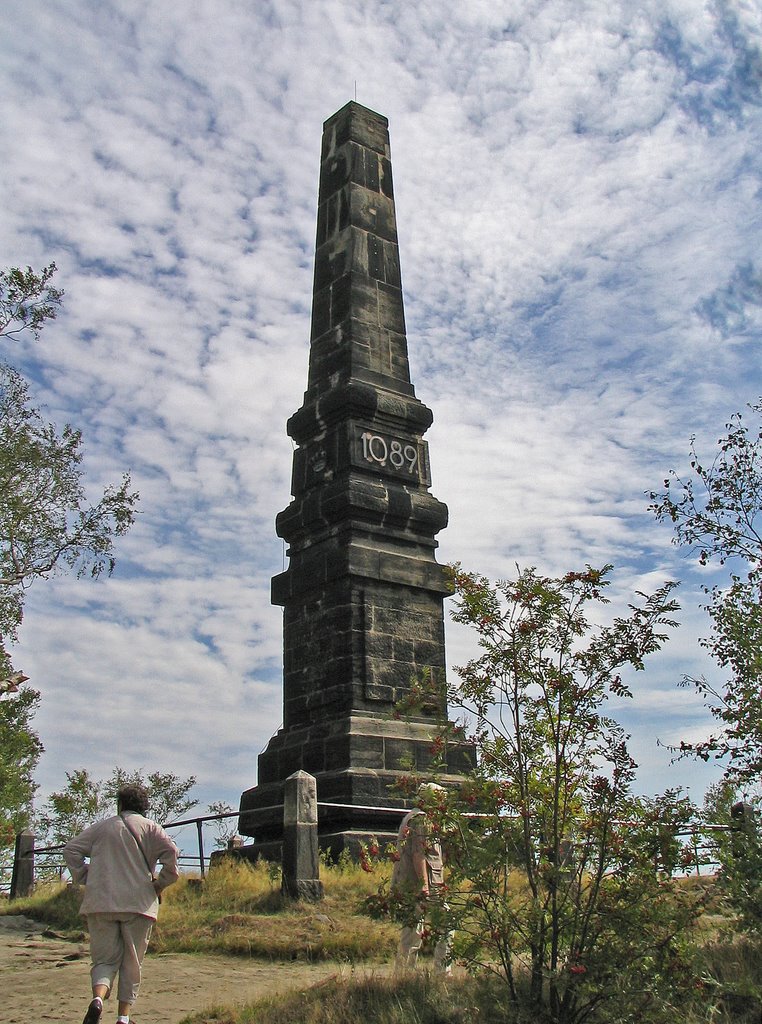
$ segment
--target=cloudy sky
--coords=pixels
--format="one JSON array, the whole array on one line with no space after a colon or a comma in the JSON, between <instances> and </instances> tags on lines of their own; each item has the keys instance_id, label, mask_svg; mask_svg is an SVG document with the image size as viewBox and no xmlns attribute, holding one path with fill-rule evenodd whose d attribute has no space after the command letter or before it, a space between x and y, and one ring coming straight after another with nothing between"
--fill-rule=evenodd
<instances>
[{"instance_id":1,"label":"cloudy sky","mask_svg":"<svg viewBox=\"0 0 762 1024\"><path fill-rule=\"evenodd\" d=\"M713 672L696 645L707 624L698 607L703 579L648 512L645 492L685 465L690 435L709 454L729 415L761 395L762 270L759 256L762 153L762 14L755 0L261 0L255 2L108 0L5 0L2 32L0 266L57 263L66 307L39 341L11 344L4 354L32 380L35 400L56 423L72 422L85 432L85 474L93 495L129 468L142 499L140 520L119 546L116 573L95 583L64 578L32 587L15 662L44 694L36 723L46 748L38 778L44 795L80 766L105 777L114 765L197 775L200 802L229 801L256 781L256 756L281 721L281 611L269 604L269 581L286 563L273 518L288 503L292 447L284 423L301 404L306 383L320 137L324 120L353 97L389 117L412 376L419 396L435 413L429 438L434 492L451 510L439 555L495 578L529 564L551 573L612 561L619 598L680 578L683 627L636 680L636 702L625 712L646 793L686 784L697 799L716 773L677 764L655 742L700 735L707 723L698 698L676 686L683 673ZM449 663L468 658L470 637L448 628Z\"/></svg>"}]
</instances>

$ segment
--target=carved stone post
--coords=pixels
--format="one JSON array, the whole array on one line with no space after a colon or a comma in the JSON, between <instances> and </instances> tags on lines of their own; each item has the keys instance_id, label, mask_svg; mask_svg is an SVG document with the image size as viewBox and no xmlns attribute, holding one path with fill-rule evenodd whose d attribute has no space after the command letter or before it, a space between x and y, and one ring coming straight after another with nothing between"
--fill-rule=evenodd
<instances>
[{"instance_id":1,"label":"carved stone post","mask_svg":"<svg viewBox=\"0 0 762 1024\"><path fill-rule=\"evenodd\" d=\"M26 830L19 834L16 838L10 896L10 900L31 895L34 887L34 861L35 835L30 831Z\"/></svg>"},{"instance_id":2,"label":"carved stone post","mask_svg":"<svg viewBox=\"0 0 762 1024\"><path fill-rule=\"evenodd\" d=\"M319 877L319 867L317 821L317 788L315 778L300 769L285 779L283 823L282 892L294 899L317 901L323 899L323 887Z\"/></svg>"}]
</instances>

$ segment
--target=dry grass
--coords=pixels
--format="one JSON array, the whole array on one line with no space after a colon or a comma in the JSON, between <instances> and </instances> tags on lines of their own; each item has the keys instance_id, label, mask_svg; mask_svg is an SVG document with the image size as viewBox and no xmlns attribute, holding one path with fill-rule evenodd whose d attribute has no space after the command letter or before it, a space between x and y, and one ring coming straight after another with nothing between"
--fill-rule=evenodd
<instances>
[{"instance_id":1,"label":"dry grass","mask_svg":"<svg viewBox=\"0 0 762 1024\"><path fill-rule=\"evenodd\" d=\"M281 895L279 875L262 863L252 865L232 860L214 867L203 883L193 879L183 879L168 891L152 941L154 952L209 952L277 960L333 960L348 962L388 957L396 943L396 929L386 923L372 923L362 914L360 905L364 896L379 884L375 872L371 879L355 866L322 870L326 899L314 904L291 901Z\"/></svg>"},{"instance_id":2,"label":"dry grass","mask_svg":"<svg viewBox=\"0 0 762 1024\"><path fill-rule=\"evenodd\" d=\"M184 877L166 892L150 949L154 952L211 952L237 956L252 956L275 961L325 961L329 959L344 963L385 958L393 951L397 935L396 929L387 923L370 921L360 908L364 897L375 890L383 877L382 867L371 876L352 863L322 869L326 898L320 903L298 903L281 896L280 871L274 871L264 863L251 864L231 860L215 866L205 880ZM80 892L75 888L56 884L41 887L34 896L1 906L0 913L23 913L62 932L80 936L86 922L79 915Z\"/></svg>"},{"instance_id":3,"label":"dry grass","mask_svg":"<svg viewBox=\"0 0 762 1024\"><path fill-rule=\"evenodd\" d=\"M718 1024L758 1024L762 1019L762 941L746 936L736 936L731 938L707 943L700 951L707 996L718 1003Z\"/></svg>"},{"instance_id":4,"label":"dry grass","mask_svg":"<svg viewBox=\"0 0 762 1024\"><path fill-rule=\"evenodd\" d=\"M252 865L232 861L216 866L204 881L186 877L167 891L152 943L153 952L217 953L277 961L304 960L332 960L340 964L389 962L398 938L397 927L385 921L372 921L360 911L363 898L376 891L389 868L380 865L369 875L350 863L321 869L327 898L317 904L295 903L281 896L279 874L264 864ZM402 979L340 977L307 992L264 1001L251 1007L223 1008L192 1018L192 1024L282 1024L296 1020L305 1024L417 1024L481 1024L514 1020L504 1003L504 987L461 977L444 983L422 972ZM758 1024L762 1016L762 945L747 938L728 937L730 921L722 906L709 900L709 912L700 921L693 935L700 950L708 1017L684 1012L684 1024ZM78 916L79 894L75 889L58 885L42 887L33 897L0 906L0 913L21 913L44 921L60 932L80 936L85 922ZM709 879L686 881L685 886L711 886Z\"/></svg>"},{"instance_id":5,"label":"dry grass","mask_svg":"<svg viewBox=\"0 0 762 1024\"><path fill-rule=\"evenodd\" d=\"M381 867L370 876L351 863L321 870L326 899L316 904L294 902L280 895L280 874L263 863L251 865L233 860L216 865L203 881L185 876L166 892L151 944L152 953L182 952L213 953L276 960L334 960L345 963L388 958L395 948L397 929L387 922L372 922L360 911L363 898L378 887L385 869ZM46 922L60 932L81 935L85 922L78 914L80 895L76 889L58 884L41 887L34 896L3 905L0 913L23 914Z\"/></svg>"},{"instance_id":6,"label":"dry grass","mask_svg":"<svg viewBox=\"0 0 762 1024\"><path fill-rule=\"evenodd\" d=\"M44 922L61 934L74 940L81 938L85 925L84 919L78 914L81 901L81 893L71 886L66 886L56 881L40 885L32 896L0 904L0 915L22 915Z\"/></svg>"},{"instance_id":7,"label":"dry grass","mask_svg":"<svg viewBox=\"0 0 762 1024\"><path fill-rule=\"evenodd\" d=\"M264 999L243 1007L219 1007L185 1018L183 1024L330 1024L432 1024L503 1024L514 1019L501 999L499 988L468 978L443 980L424 972L416 972L399 977L334 978L304 991Z\"/></svg>"}]
</instances>

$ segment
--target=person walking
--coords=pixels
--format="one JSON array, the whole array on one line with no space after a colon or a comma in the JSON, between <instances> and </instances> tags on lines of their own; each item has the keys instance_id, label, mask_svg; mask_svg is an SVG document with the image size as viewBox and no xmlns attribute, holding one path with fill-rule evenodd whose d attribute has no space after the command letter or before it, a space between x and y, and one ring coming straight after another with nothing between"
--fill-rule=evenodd
<instances>
[{"instance_id":1,"label":"person walking","mask_svg":"<svg viewBox=\"0 0 762 1024\"><path fill-rule=\"evenodd\" d=\"M143 786L127 785L117 792L117 815L91 825L64 846L63 856L75 885L84 885L84 896L79 913L86 917L90 936L92 997L82 1024L97 1024L118 974L118 1024L128 1024L131 1008L137 997L140 984L142 963L161 900L161 892L178 879L178 851L173 841L160 825L147 818L148 796ZM157 862L162 865L158 877L153 873Z\"/></svg>"},{"instance_id":2,"label":"person walking","mask_svg":"<svg viewBox=\"0 0 762 1024\"><path fill-rule=\"evenodd\" d=\"M412 904L401 930L396 960L397 967L404 968L415 967L423 940L427 911L436 902L446 910L442 897L444 882L444 864L441 843L432 832L431 821L425 810L426 801L430 802L445 793L444 787L434 783L423 783L418 790L418 798L424 806L413 809L404 816L399 829L397 843L398 858L393 867L391 887L405 902ZM434 964L437 971L448 974L452 971L449 962L451 932L439 937L434 950Z\"/></svg>"}]
</instances>

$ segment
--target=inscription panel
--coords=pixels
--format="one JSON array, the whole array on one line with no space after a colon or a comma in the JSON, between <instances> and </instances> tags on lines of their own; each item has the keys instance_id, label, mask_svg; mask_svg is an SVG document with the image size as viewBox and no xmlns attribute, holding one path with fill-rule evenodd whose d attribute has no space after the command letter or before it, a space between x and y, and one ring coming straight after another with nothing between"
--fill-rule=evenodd
<instances>
[{"instance_id":1,"label":"inscription panel","mask_svg":"<svg viewBox=\"0 0 762 1024\"><path fill-rule=\"evenodd\" d=\"M352 464L358 468L369 469L406 481L418 483L428 487L431 483L428 456L428 447L426 441L407 438L357 424L352 424L351 451Z\"/></svg>"}]
</instances>

